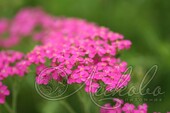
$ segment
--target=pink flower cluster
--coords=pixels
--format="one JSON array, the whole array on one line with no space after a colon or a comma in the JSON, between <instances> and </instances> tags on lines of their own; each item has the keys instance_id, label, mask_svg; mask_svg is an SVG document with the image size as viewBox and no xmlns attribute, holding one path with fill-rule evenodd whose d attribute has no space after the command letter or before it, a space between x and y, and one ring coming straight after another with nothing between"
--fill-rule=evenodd
<instances>
[{"instance_id":1,"label":"pink flower cluster","mask_svg":"<svg viewBox=\"0 0 170 113\"><path fill-rule=\"evenodd\" d=\"M127 67L127 63L123 61L116 57L119 53L122 50L130 48L131 44L130 40L124 40L122 35L111 31L107 28L98 26L93 23L90 23L83 20L72 18L68 19L64 18L58 18L53 21L52 28L48 29L48 33L40 38L42 43L42 46L36 46L27 56L30 63L34 63L38 65L38 67L42 67L55 66L65 71L68 78L68 84L78 83L76 84L85 83L85 88L86 92L90 92L95 93L100 86L99 82L103 82L106 86L106 91L110 91L116 88L117 89L121 88L127 85L130 80L130 75L124 73ZM37 83L42 84L47 84L50 79L55 78L48 72L37 76ZM94 75L90 76L93 68L98 67ZM46 66L46 59L50 60L50 65ZM60 79L64 76L58 76ZM53 70L52 72L56 73Z\"/></svg>"},{"instance_id":2,"label":"pink flower cluster","mask_svg":"<svg viewBox=\"0 0 170 113\"><path fill-rule=\"evenodd\" d=\"M22 39L23 38L27 36L35 37L39 34L40 31L37 31L36 28L39 27L41 31L41 28L42 29L47 28L47 27L52 19L40 9L38 8L28 8L21 10L12 20L6 19L5 18L1 19L0 20L0 47L8 48L14 46L19 43Z\"/></svg>"},{"instance_id":3,"label":"pink flower cluster","mask_svg":"<svg viewBox=\"0 0 170 113\"><path fill-rule=\"evenodd\" d=\"M36 80L38 84L48 84L51 79L55 79L56 81L60 81L67 78L67 84L85 84L85 91L88 92L96 93L101 86L104 82L105 88L108 92L114 89L119 89L127 85L130 80L130 75L124 73L127 68L127 62L122 61L117 57L122 50L129 49L131 45L130 41L124 39L123 35L111 31L105 27L101 27L93 23L91 23L81 19L71 18L59 18L47 15L47 14L38 8L30 9L32 8L27 8L22 10L15 16L13 20L4 19L0 19L0 47L7 48L11 47L19 43L21 39L28 36L33 38L35 40L41 42L41 45L37 45L34 49L25 55L19 52L15 51L0 51L0 82L4 79L9 76L17 75L22 76L29 71L26 69L32 64L37 64L36 71L37 75ZM8 93L3 93L2 87L0 91L4 96L0 97L3 100ZM58 72L58 70L54 69L46 69L50 67L55 67L63 71ZM2 38L5 33L8 33L9 37L5 38ZM96 69L94 74L91 74L94 68ZM43 71L45 69L47 70Z\"/></svg>"},{"instance_id":4,"label":"pink flower cluster","mask_svg":"<svg viewBox=\"0 0 170 113\"><path fill-rule=\"evenodd\" d=\"M128 103L123 103L123 100L115 98L113 100L117 103L113 106L112 107L110 103L105 104L100 110L100 113L147 113L148 108L147 104L145 104L139 105L136 109L135 105Z\"/></svg>"},{"instance_id":5,"label":"pink flower cluster","mask_svg":"<svg viewBox=\"0 0 170 113\"><path fill-rule=\"evenodd\" d=\"M9 95L9 91L6 86L2 85L2 82L1 81L8 77L8 76L12 76L16 75L20 76L24 76L25 73L27 73L27 69L29 65L27 61L26 60L25 58L24 60L24 54L20 52L9 50L7 51L1 51L0 53L0 104L4 103L5 101L5 96Z\"/></svg>"},{"instance_id":6,"label":"pink flower cluster","mask_svg":"<svg viewBox=\"0 0 170 113\"><path fill-rule=\"evenodd\" d=\"M5 102L5 97L8 96L10 92L9 91L7 88L7 86L3 85L1 81L0 82L0 104L4 104Z\"/></svg>"},{"instance_id":7,"label":"pink flower cluster","mask_svg":"<svg viewBox=\"0 0 170 113\"><path fill-rule=\"evenodd\" d=\"M7 77L10 76L16 75L23 76L27 71L28 63L25 59L24 61L24 54L20 52L9 50L7 51L1 51L0 54L0 80L2 80Z\"/></svg>"}]
</instances>

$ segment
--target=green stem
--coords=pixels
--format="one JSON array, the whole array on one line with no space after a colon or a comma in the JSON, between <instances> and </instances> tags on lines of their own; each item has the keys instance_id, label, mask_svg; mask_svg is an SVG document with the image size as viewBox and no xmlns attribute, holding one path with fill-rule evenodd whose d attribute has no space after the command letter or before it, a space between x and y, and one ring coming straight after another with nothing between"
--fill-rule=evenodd
<instances>
[{"instance_id":1,"label":"green stem","mask_svg":"<svg viewBox=\"0 0 170 113\"><path fill-rule=\"evenodd\" d=\"M15 113L16 113L17 101L17 93L16 89L14 89L12 97L12 108L14 112Z\"/></svg>"},{"instance_id":2,"label":"green stem","mask_svg":"<svg viewBox=\"0 0 170 113\"><path fill-rule=\"evenodd\" d=\"M12 108L14 112L15 113L17 113L17 101L18 89L19 91L18 87L18 83L17 78L16 78L13 85L13 89L11 90L13 90L12 95Z\"/></svg>"},{"instance_id":3,"label":"green stem","mask_svg":"<svg viewBox=\"0 0 170 113\"><path fill-rule=\"evenodd\" d=\"M14 112L11 108L8 103L5 103L4 105L6 109L9 113L14 113Z\"/></svg>"},{"instance_id":4,"label":"green stem","mask_svg":"<svg viewBox=\"0 0 170 113\"><path fill-rule=\"evenodd\" d=\"M85 113L90 113L89 109L89 105L88 98L84 98L84 97L87 96L82 94L86 92L84 92L82 93L80 89L77 93L77 95L79 98L79 99L81 102L83 106L84 110ZM83 98L82 98L82 97L83 97Z\"/></svg>"},{"instance_id":5,"label":"green stem","mask_svg":"<svg viewBox=\"0 0 170 113\"><path fill-rule=\"evenodd\" d=\"M66 107L69 112L70 113L76 113L72 108L67 102L63 100L64 101L59 102L65 107Z\"/></svg>"}]
</instances>

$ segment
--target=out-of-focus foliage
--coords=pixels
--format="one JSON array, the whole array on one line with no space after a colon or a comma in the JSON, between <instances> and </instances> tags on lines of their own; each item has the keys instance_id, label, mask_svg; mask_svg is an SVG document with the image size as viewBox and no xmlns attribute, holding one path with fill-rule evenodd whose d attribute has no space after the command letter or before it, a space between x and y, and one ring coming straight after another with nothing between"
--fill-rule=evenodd
<instances>
[{"instance_id":1,"label":"out-of-focus foliage","mask_svg":"<svg viewBox=\"0 0 170 113\"><path fill-rule=\"evenodd\" d=\"M161 86L162 90L165 94L160 97L155 97L147 95L143 98L160 98L163 100L157 102L151 101L145 102L149 104L149 112L157 111L161 112L165 112L170 111L169 104L170 106L170 89L169 85L170 75L169 77L170 72L169 68L170 68L170 12L170 0L47 0L0 0L0 14L1 18L6 17L10 18L14 16L19 9L26 7L32 7L36 6L40 7L49 13L56 16L76 17L86 19L95 22L100 25L108 27L112 30L124 34L125 38L130 39L133 44L132 48L128 51L123 53L122 58L126 60L131 65L134 67L134 72L133 76L144 76L145 72L149 69L156 64L159 68L157 73L155 77L148 86L149 88L153 89L157 86ZM19 113L30 113L37 112L47 113L48 110L51 113L55 113L58 108L62 113L63 107L57 107L62 103L58 102L49 102L41 98L36 92L33 85L33 73L31 73L32 78L27 76L28 79L24 83L23 87L21 88L22 92L19 97L19 101L18 110ZM29 41L23 41L21 45L12 49L20 50L24 52L33 49L33 44L29 40L30 45L25 43ZM71 101L73 108L78 109L82 109L75 107ZM70 98L76 98L75 96ZM79 104L77 101L75 104Z\"/></svg>"}]
</instances>

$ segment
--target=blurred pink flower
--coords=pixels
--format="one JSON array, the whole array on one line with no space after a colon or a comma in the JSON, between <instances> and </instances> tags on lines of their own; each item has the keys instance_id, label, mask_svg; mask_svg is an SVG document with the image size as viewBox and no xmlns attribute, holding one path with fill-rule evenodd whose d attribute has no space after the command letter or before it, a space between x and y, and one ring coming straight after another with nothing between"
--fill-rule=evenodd
<instances>
[{"instance_id":1,"label":"blurred pink flower","mask_svg":"<svg viewBox=\"0 0 170 113\"><path fill-rule=\"evenodd\" d=\"M7 90L7 86L3 85L1 81L0 82L0 104L4 104L5 102L6 95L7 97L10 93L8 89Z\"/></svg>"}]
</instances>

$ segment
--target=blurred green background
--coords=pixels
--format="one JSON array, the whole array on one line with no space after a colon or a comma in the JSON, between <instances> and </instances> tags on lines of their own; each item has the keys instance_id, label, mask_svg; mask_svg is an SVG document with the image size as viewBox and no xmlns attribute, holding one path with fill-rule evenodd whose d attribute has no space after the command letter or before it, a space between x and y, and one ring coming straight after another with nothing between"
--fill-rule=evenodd
<instances>
[{"instance_id":1,"label":"blurred green background","mask_svg":"<svg viewBox=\"0 0 170 113\"><path fill-rule=\"evenodd\" d=\"M131 49L127 51L122 54L122 59L126 61L134 67L134 73L132 77L144 76L147 70L149 70L155 63L158 67L158 71L156 75L153 80L149 83L148 87L152 90L157 86L160 86L165 94L157 97L154 97L150 95L147 95L143 98L151 99L149 98L153 98L163 99L160 101L146 101L149 105L149 112L157 111L164 113L170 110L170 59L170 0L47 0L0 0L0 17L6 17L11 18L22 8L31 6L32 7L40 7L50 14L57 16L76 17L85 19L96 23L99 25L109 27L113 31L118 32L124 35L126 39L131 40L133 44ZM34 88L34 82L31 77L27 77L22 80L26 81L24 84L33 84L31 85L23 85L19 98L18 113L31 113L35 112L50 113L56 113L56 109L60 109L58 106L59 102L51 102L43 100L36 92ZM28 42L29 44L21 46L14 48L22 51L31 50L32 46L32 42ZM76 103L72 102L73 107L76 109Z\"/></svg>"}]
</instances>

